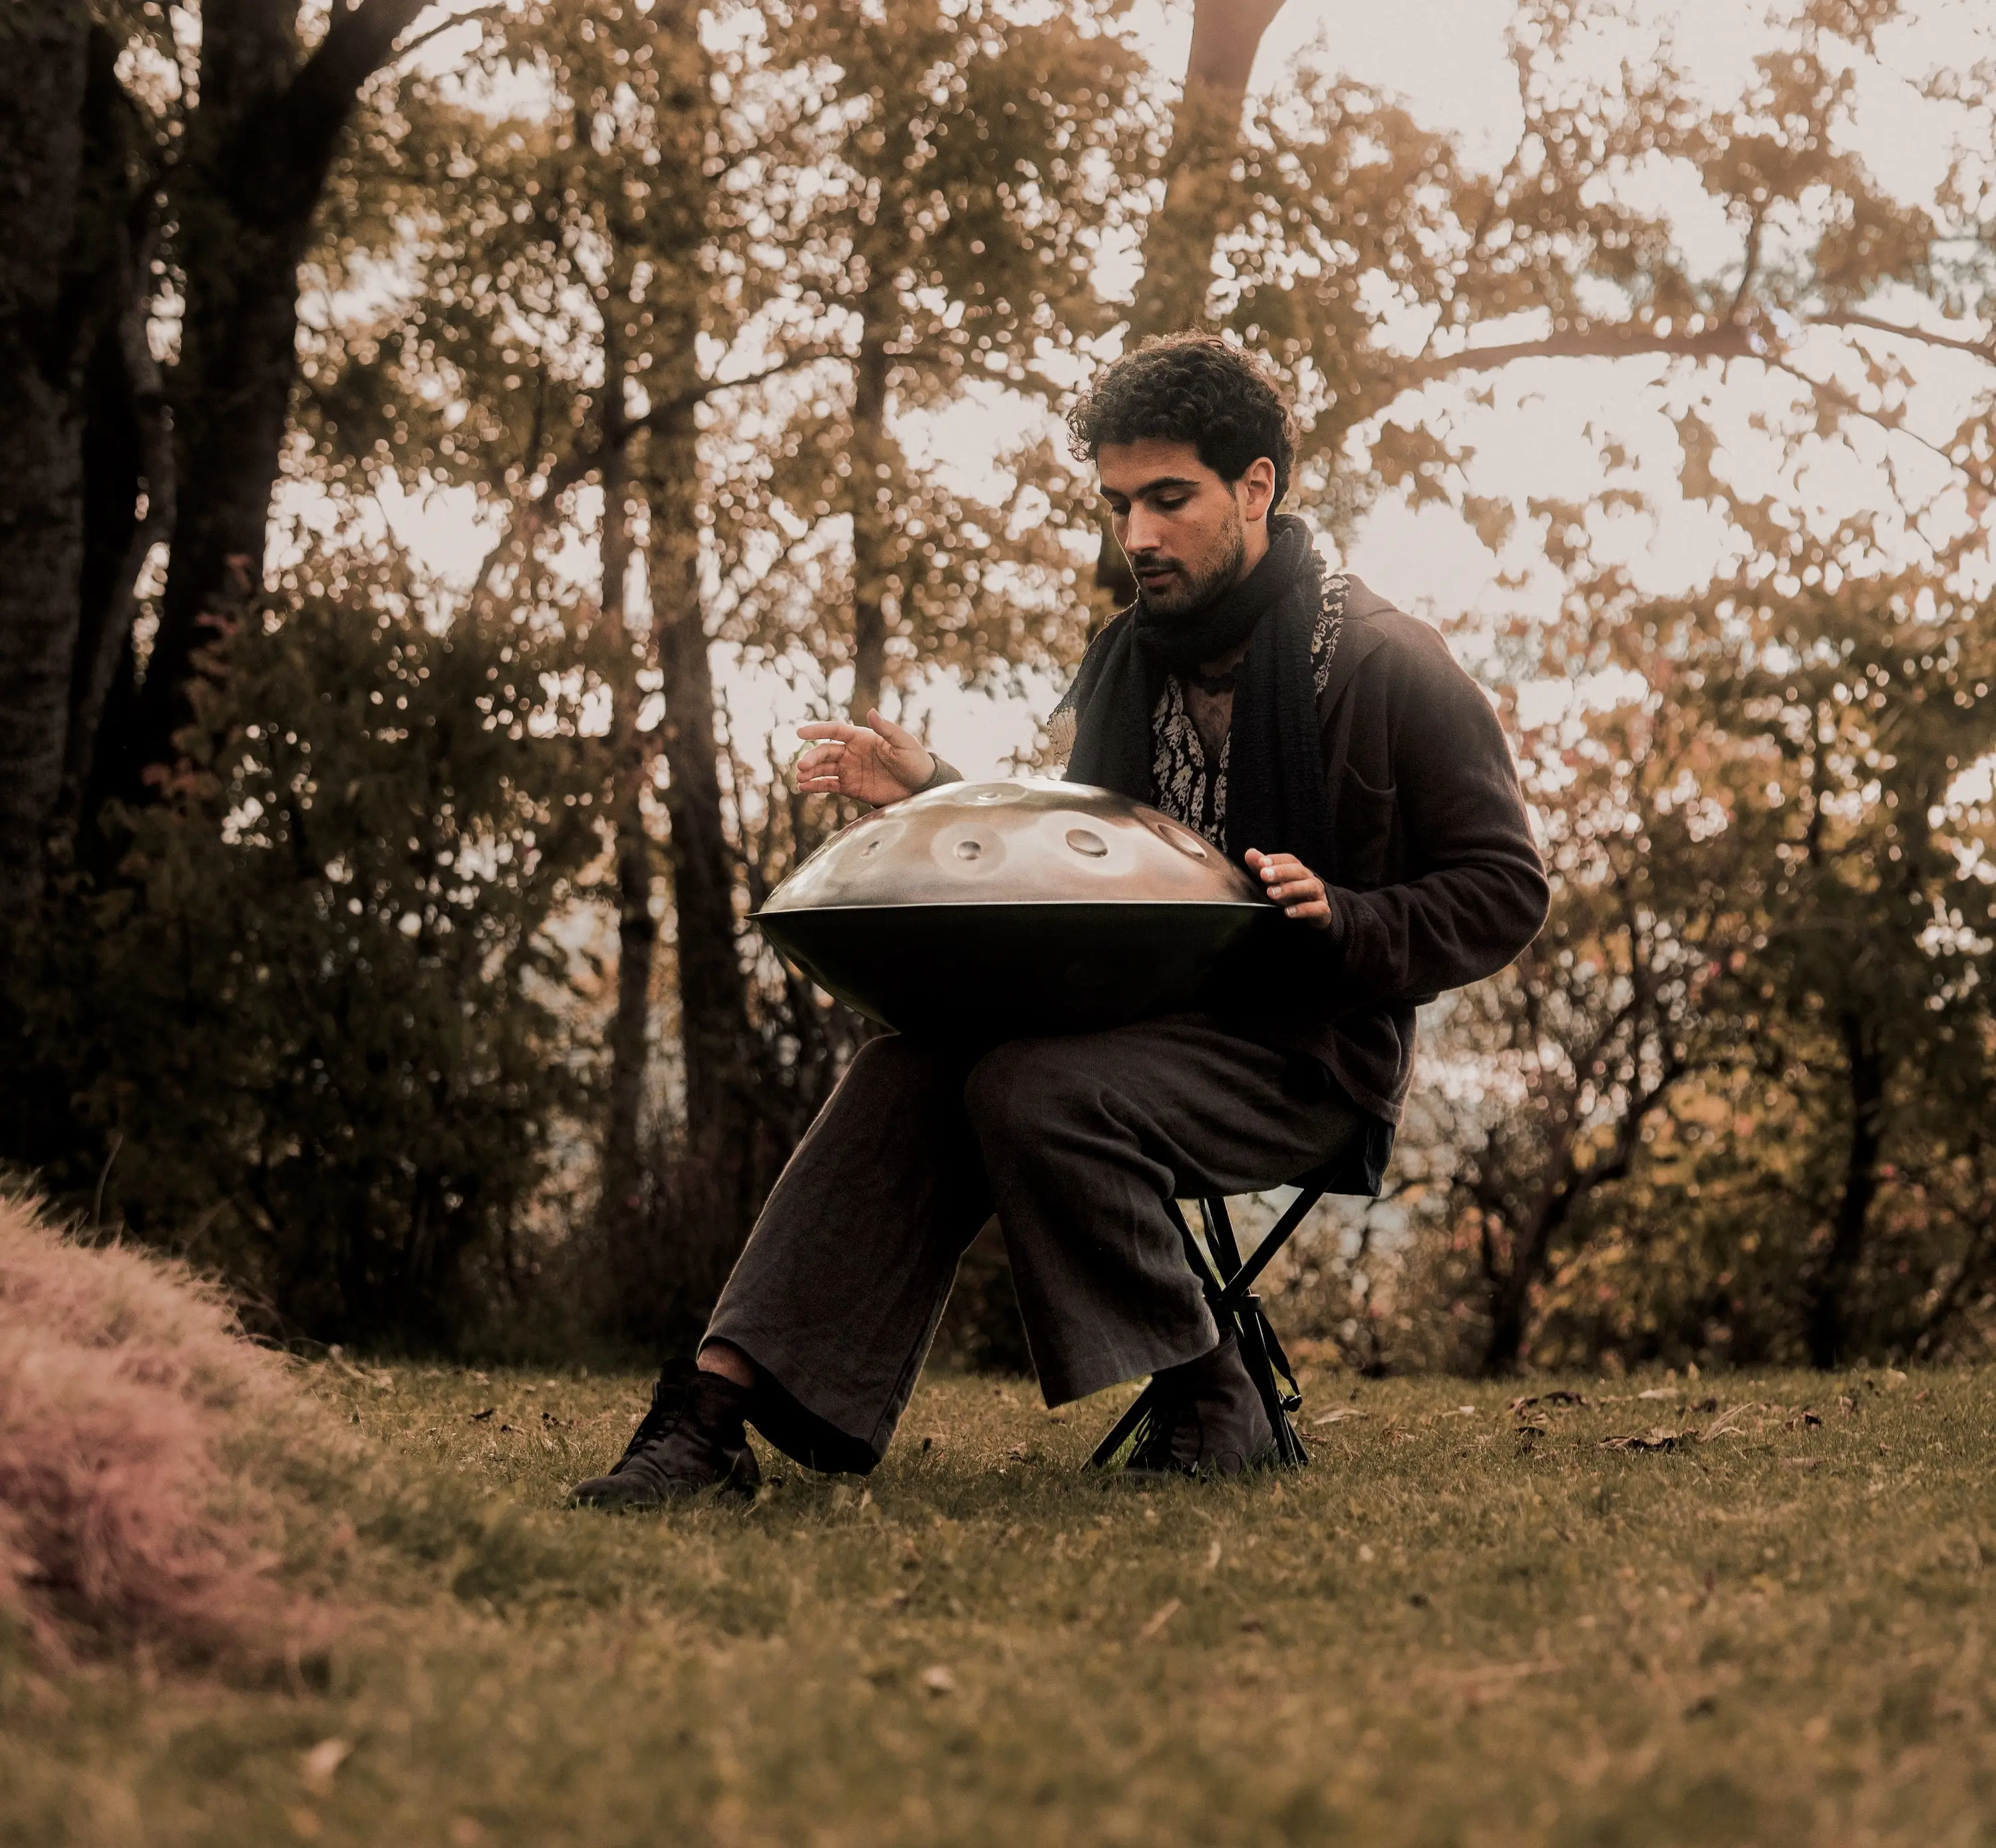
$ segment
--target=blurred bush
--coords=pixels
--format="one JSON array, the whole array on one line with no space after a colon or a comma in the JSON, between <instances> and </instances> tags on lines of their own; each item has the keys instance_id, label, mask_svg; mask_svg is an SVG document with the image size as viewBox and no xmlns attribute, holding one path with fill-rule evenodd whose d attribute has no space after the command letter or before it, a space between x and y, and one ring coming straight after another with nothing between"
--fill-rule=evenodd
<instances>
[{"instance_id":1,"label":"blurred bush","mask_svg":"<svg viewBox=\"0 0 1996 1848\"><path fill-rule=\"evenodd\" d=\"M0 1156L40 1172L44 1184L104 1224L121 1224L225 1272L274 1331L329 1340L432 1347L460 1342L518 1303L539 1261L527 1232L530 1209L553 1174L561 1124L587 1107L591 1061L571 1034L573 951L559 938L602 848L603 747L585 721L595 682L587 638L477 613L434 629L391 572L346 559L280 607L219 638L207 655L198 710L160 802L121 817L108 862L62 877L0 979Z\"/></svg>"}]
</instances>

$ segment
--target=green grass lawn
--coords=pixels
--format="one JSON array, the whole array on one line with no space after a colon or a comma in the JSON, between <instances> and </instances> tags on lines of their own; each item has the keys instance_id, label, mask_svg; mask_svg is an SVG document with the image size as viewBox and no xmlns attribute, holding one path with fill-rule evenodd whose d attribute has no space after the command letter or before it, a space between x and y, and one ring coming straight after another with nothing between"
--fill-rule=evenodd
<instances>
[{"instance_id":1,"label":"green grass lawn","mask_svg":"<svg viewBox=\"0 0 1996 1848\"><path fill-rule=\"evenodd\" d=\"M0 1645L0 1841L51 1843L1009 1844L1977 1843L1996 1839L1996 1682L1987 1660L1996 1531L1990 1437L1996 1373L1578 1383L1587 1402L1510 1408L1512 1390L1456 1382L1307 1379L1310 1469L1220 1487L1118 1489L1080 1467L1122 1396L1049 1416L1028 1385L942 1378L924 1385L886 1462L868 1483L811 1478L769 1453L759 1502L632 1519L563 1512L564 1487L614 1457L638 1409L639 1381L324 1366L313 1386L361 1442L360 1457L317 1478L325 1507L290 1569L358 1609L330 1651L260 1684L102 1666L56 1674ZM1662 1432L1671 1447L1609 1447Z\"/></svg>"}]
</instances>

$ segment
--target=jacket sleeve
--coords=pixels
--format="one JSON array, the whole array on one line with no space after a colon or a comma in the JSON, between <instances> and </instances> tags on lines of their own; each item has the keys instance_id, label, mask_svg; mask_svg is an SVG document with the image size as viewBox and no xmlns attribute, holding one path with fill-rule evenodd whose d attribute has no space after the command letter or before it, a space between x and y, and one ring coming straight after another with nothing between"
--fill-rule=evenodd
<instances>
[{"instance_id":1,"label":"jacket sleeve","mask_svg":"<svg viewBox=\"0 0 1996 1848\"><path fill-rule=\"evenodd\" d=\"M1431 628L1408 622L1379 691L1388 701L1394 779L1408 877L1369 891L1330 888L1340 987L1358 1007L1419 1003L1502 969L1534 938L1547 916L1550 891L1507 743L1488 699Z\"/></svg>"}]
</instances>

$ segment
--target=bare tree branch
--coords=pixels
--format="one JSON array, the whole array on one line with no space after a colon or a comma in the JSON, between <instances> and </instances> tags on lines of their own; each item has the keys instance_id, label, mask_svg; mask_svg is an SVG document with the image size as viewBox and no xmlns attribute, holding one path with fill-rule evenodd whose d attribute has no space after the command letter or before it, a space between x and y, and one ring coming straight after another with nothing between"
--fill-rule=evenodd
<instances>
[{"instance_id":1,"label":"bare tree branch","mask_svg":"<svg viewBox=\"0 0 1996 1848\"><path fill-rule=\"evenodd\" d=\"M1893 322L1862 313L1845 313L1813 318L1810 325L1841 329L1858 329L1895 336L1931 346L1967 353L1996 365L1996 331L1977 339L1946 335Z\"/></svg>"}]
</instances>

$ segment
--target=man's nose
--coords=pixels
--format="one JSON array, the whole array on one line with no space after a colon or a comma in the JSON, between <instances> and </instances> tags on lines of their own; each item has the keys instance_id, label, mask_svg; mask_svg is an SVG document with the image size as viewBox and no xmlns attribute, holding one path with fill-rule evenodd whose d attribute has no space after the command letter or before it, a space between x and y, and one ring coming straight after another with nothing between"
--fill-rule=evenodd
<instances>
[{"instance_id":1,"label":"man's nose","mask_svg":"<svg viewBox=\"0 0 1996 1848\"><path fill-rule=\"evenodd\" d=\"M1148 511L1140 506L1133 506L1126 518L1123 541L1126 552L1132 555L1155 549L1164 542L1165 523L1156 514Z\"/></svg>"}]
</instances>

